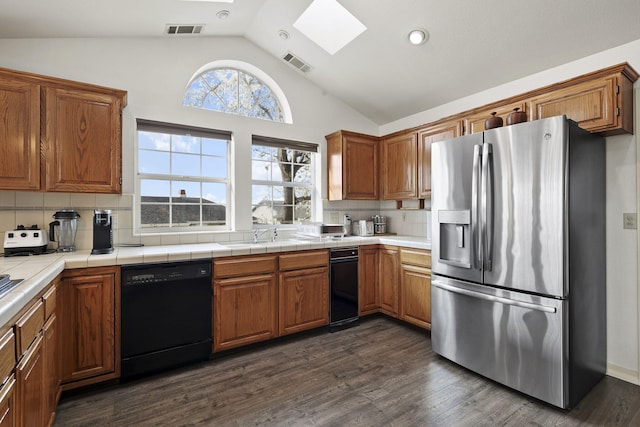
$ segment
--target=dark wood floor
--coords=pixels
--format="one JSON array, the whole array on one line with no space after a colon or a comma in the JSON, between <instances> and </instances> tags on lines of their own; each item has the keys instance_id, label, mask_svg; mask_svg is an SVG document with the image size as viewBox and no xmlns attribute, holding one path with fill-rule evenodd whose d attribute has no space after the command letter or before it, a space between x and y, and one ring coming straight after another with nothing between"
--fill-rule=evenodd
<instances>
[{"instance_id":1,"label":"dark wood floor","mask_svg":"<svg viewBox=\"0 0 640 427\"><path fill-rule=\"evenodd\" d=\"M333 333L322 331L252 348L189 367L83 394L64 398L59 405L56 426L181 426L194 425L217 426L577 426L640 426L640 387L607 376L572 411L563 411L537 401L478 376L432 353L429 334L382 317L362 320L359 326Z\"/></svg>"}]
</instances>

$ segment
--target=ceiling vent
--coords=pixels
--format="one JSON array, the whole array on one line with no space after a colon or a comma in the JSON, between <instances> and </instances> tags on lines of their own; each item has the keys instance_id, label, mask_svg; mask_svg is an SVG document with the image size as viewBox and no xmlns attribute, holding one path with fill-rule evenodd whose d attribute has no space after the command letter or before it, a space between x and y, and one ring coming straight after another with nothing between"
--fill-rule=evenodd
<instances>
[{"instance_id":1,"label":"ceiling vent","mask_svg":"<svg viewBox=\"0 0 640 427\"><path fill-rule=\"evenodd\" d=\"M291 52L287 52L283 57L284 60L295 67L296 68L304 73L305 73L309 72L312 68L312 67L303 61L303 60L292 53Z\"/></svg>"},{"instance_id":2,"label":"ceiling vent","mask_svg":"<svg viewBox=\"0 0 640 427\"><path fill-rule=\"evenodd\" d=\"M185 25L171 24L167 24L165 30L165 34L172 35L196 35L201 33L204 28L204 24L189 24Z\"/></svg>"}]
</instances>

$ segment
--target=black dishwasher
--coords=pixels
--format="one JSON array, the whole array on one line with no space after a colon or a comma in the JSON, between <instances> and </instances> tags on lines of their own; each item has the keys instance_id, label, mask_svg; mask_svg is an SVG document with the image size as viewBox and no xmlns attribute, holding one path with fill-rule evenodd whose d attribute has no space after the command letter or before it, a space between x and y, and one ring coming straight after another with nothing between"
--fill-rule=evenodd
<instances>
[{"instance_id":1,"label":"black dishwasher","mask_svg":"<svg viewBox=\"0 0 640 427\"><path fill-rule=\"evenodd\" d=\"M184 262L130 265L122 267L121 308L121 378L126 379L194 362L208 359L212 351L212 264L210 260Z\"/></svg>"},{"instance_id":2,"label":"black dishwasher","mask_svg":"<svg viewBox=\"0 0 640 427\"><path fill-rule=\"evenodd\" d=\"M330 330L342 329L342 327L353 326L357 324L358 316L358 247L344 247L342 248L331 248L330 253Z\"/></svg>"}]
</instances>

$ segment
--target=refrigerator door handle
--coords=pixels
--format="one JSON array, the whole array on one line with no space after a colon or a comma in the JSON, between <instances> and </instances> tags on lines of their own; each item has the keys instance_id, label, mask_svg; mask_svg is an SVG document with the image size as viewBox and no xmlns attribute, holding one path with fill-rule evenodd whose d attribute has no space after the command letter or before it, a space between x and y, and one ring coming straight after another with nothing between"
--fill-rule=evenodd
<instances>
[{"instance_id":1,"label":"refrigerator door handle","mask_svg":"<svg viewBox=\"0 0 640 427\"><path fill-rule=\"evenodd\" d=\"M465 289L450 285L438 280L433 280L431 285L446 291L468 296L484 300L518 307L528 309L549 313L556 313L557 311L556 307L552 307L536 304L519 301L497 296L489 295L482 293L480 293Z\"/></svg>"},{"instance_id":2,"label":"refrigerator door handle","mask_svg":"<svg viewBox=\"0 0 640 427\"><path fill-rule=\"evenodd\" d=\"M481 198L482 218L482 239L484 248L483 253L483 269L486 271L492 271L493 231L493 181L492 158L492 143L483 143L482 164L482 194Z\"/></svg>"},{"instance_id":3,"label":"refrigerator door handle","mask_svg":"<svg viewBox=\"0 0 640 427\"><path fill-rule=\"evenodd\" d=\"M480 237L480 221L478 201L480 194L481 171L482 153L481 154L482 146L480 145L474 145L472 176L472 185L471 228L473 259L473 267L476 269L482 269L482 249Z\"/></svg>"}]
</instances>

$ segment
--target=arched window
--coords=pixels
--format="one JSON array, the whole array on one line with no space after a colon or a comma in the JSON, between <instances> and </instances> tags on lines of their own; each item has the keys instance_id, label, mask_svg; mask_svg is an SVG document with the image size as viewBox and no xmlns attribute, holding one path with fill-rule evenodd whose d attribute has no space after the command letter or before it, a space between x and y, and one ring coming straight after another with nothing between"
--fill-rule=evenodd
<instances>
[{"instance_id":1,"label":"arched window","mask_svg":"<svg viewBox=\"0 0 640 427\"><path fill-rule=\"evenodd\" d=\"M263 78L259 78L254 73L250 73L246 69L249 64L244 64L233 61L210 63L197 72L191 80L186 90L183 105L190 106L255 118L259 118L279 122L291 123L289 110L281 90L274 90L275 82L266 83L265 78L271 81L265 73L261 73Z\"/></svg>"}]
</instances>

